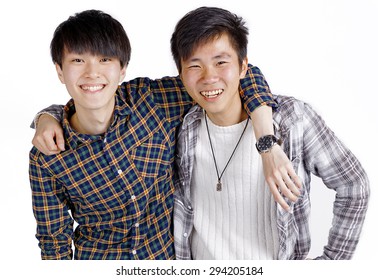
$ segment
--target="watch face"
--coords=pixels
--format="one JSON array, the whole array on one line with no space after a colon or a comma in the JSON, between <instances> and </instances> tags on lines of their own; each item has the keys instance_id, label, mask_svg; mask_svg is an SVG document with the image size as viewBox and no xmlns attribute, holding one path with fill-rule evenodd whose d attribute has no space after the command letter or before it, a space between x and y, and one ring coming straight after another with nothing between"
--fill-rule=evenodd
<instances>
[{"instance_id":1,"label":"watch face","mask_svg":"<svg viewBox=\"0 0 378 280\"><path fill-rule=\"evenodd\" d=\"M265 137L260 140L262 141L259 141L259 145L261 150L265 150L272 146L273 145L273 141L272 141L271 137Z\"/></svg>"},{"instance_id":2,"label":"watch face","mask_svg":"<svg viewBox=\"0 0 378 280\"><path fill-rule=\"evenodd\" d=\"M264 152L269 151L270 148L277 142L274 136L270 135L266 136L264 136L260 138L256 144L257 148L260 152Z\"/></svg>"}]
</instances>

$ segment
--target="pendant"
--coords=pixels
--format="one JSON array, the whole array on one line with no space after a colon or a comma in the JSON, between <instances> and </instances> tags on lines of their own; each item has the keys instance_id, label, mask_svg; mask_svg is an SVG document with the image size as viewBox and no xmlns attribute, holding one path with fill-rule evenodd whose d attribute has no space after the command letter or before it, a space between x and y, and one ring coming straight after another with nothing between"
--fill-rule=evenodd
<instances>
[{"instance_id":1,"label":"pendant","mask_svg":"<svg viewBox=\"0 0 378 280\"><path fill-rule=\"evenodd\" d=\"M218 191L222 191L222 184L219 180L216 187L217 192Z\"/></svg>"}]
</instances>

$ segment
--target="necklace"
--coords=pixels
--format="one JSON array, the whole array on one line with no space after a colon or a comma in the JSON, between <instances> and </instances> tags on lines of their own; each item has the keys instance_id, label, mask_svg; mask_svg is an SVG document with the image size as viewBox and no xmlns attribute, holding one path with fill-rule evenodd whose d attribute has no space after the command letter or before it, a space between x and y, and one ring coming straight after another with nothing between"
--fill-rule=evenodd
<instances>
[{"instance_id":1,"label":"necklace","mask_svg":"<svg viewBox=\"0 0 378 280\"><path fill-rule=\"evenodd\" d=\"M216 190L218 191L222 191L222 186L221 179L232 158L243 136L247 127L249 120L249 116L248 118L245 126L237 143L231 155L226 164L226 165L220 175L219 174L218 168L217 164L213 147L211 139L207 120L207 115L205 111L205 120L207 132L209 140L213 158L215 167L217 173L218 181L216 186Z\"/></svg>"}]
</instances>

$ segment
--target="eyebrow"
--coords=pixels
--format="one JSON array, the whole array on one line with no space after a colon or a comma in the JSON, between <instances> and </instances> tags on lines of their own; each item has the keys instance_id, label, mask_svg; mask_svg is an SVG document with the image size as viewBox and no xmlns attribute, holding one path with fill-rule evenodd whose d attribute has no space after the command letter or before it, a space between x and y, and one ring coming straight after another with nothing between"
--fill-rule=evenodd
<instances>
[{"instance_id":1,"label":"eyebrow","mask_svg":"<svg viewBox=\"0 0 378 280\"><path fill-rule=\"evenodd\" d=\"M223 52L219 54L213 57L212 56L212 60L215 60L223 58L230 58L231 56L231 55L225 52ZM196 57L193 58L188 61L191 62L195 62L200 61L200 59Z\"/></svg>"}]
</instances>

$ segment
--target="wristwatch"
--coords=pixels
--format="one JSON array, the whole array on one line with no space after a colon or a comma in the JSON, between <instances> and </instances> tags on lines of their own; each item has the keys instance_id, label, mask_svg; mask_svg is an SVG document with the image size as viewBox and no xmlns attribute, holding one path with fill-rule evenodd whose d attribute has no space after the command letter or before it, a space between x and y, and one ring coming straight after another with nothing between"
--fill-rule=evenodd
<instances>
[{"instance_id":1,"label":"wristwatch","mask_svg":"<svg viewBox=\"0 0 378 280\"><path fill-rule=\"evenodd\" d=\"M281 143L280 139L279 139L274 135L266 135L259 138L256 143L256 147L259 153L265 153L270 151L274 145L279 144Z\"/></svg>"}]
</instances>

